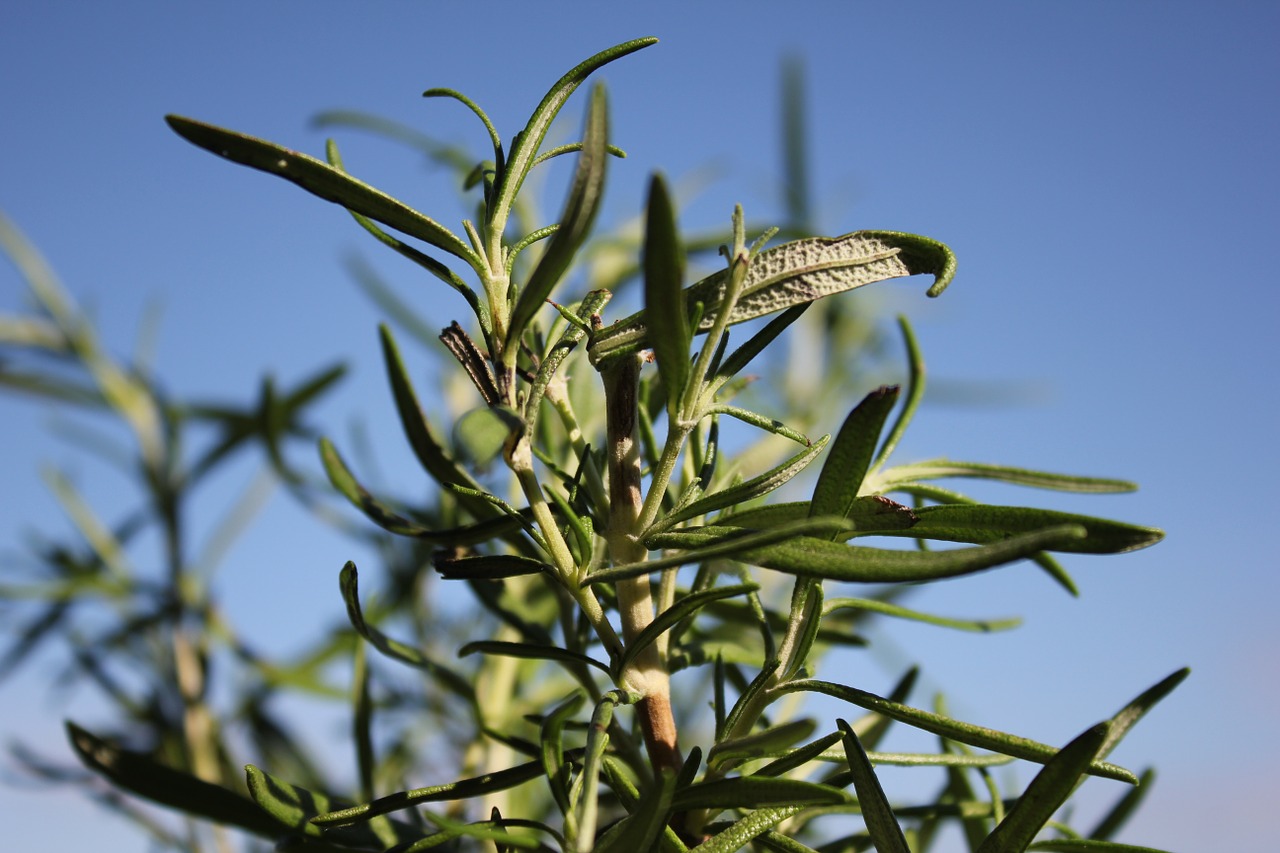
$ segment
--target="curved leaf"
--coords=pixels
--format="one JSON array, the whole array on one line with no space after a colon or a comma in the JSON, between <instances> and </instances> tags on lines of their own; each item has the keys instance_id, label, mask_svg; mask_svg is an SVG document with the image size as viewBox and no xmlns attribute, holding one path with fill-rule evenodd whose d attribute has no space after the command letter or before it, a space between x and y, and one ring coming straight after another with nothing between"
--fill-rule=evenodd
<instances>
[{"instance_id":1,"label":"curved leaf","mask_svg":"<svg viewBox=\"0 0 1280 853\"><path fill-rule=\"evenodd\" d=\"M289 180L317 196L435 246L466 261L478 272L483 272L483 262L470 247L454 234L428 217L381 191L316 158L261 139L176 115L168 115L165 120L173 130L189 142L227 159Z\"/></svg>"},{"instance_id":2,"label":"curved leaf","mask_svg":"<svg viewBox=\"0 0 1280 853\"><path fill-rule=\"evenodd\" d=\"M896 403L899 390L897 386L882 386L868 394L847 416L830 449L814 490L809 509L810 516L831 516L846 518L854 512L860 489L878 446L882 429Z\"/></svg>"},{"instance_id":3,"label":"curved leaf","mask_svg":"<svg viewBox=\"0 0 1280 853\"><path fill-rule=\"evenodd\" d=\"M463 545L484 542L522 529L519 520L510 516L502 516L464 527L440 530L432 529L401 515L367 491L355 478L337 450L328 439L321 439L319 445L322 462L331 483L344 497L371 520L389 532L442 545Z\"/></svg>"},{"instance_id":4,"label":"curved leaf","mask_svg":"<svg viewBox=\"0 0 1280 853\"><path fill-rule=\"evenodd\" d=\"M656 641L658 637L695 612L712 602L757 591L760 587L753 583L722 587L716 587L683 596L670 607L660 613L629 643L617 666L617 672L625 672L628 666L644 648Z\"/></svg>"},{"instance_id":5,"label":"curved leaf","mask_svg":"<svg viewBox=\"0 0 1280 853\"><path fill-rule=\"evenodd\" d=\"M384 654L430 673L442 685L455 694L471 703L475 702L474 688L468 679L451 669L433 660L420 650L390 638L366 622L359 599L357 568L353 562L348 561L340 573L340 587L347 609L349 619L357 632Z\"/></svg>"},{"instance_id":6,"label":"curved leaf","mask_svg":"<svg viewBox=\"0 0 1280 853\"><path fill-rule=\"evenodd\" d=\"M742 291L727 322L732 325L886 279L919 274L931 274L936 277L929 294L936 295L950 280L955 270L955 258L945 245L924 237L888 231L861 231L834 238L817 237L787 243L759 254L750 264ZM652 345L648 326L652 321L643 310L603 329L593 335L589 350L593 364L600 368L605 362ZM690 313L699 302L704 306L696 333L707 332L715 325L730 273L726 268L685 289L684 303Z\"/></svg>"},{"instance_id":7,"label":"curved leaf","mask_svg":"<svg viewBox=\"0 0 1280 853\"><path fill-rule=\"evenodd\" d=\"M559 226L526 284L519 294L511 317L507 347L517 351L520 337L538 309L542 308L590 233L603 195L608 155L606 147L608 132L607 102L604 88L598 84L593 91L586 117L583 143L567 199L559 219Z\"/></svg>"},{"instance_id":8,"label":"curved leaf","mask_svg":"<svg viewBox=\"0 0 1280 853\"><path fill-rule=\"evenodd\" d=\"M665 180L656 172L650 180L646 213L643 253L644 309L649 322L662 331L651 339L658 371L665 389L669 417L676 418L691 368L689 347L691 339L690 323L683 292L685 260L676 222L675 210Z\"/></svg>"},{"instance_id":9,"label":"curved leaf","mask_svg":"<svg viewBox=\"0 0 1280 853\"><path fill-rule=\"evenodd\" d=\"M1008 851L1025 850L1070 795L1082 775L1088 771L1109 736L1109 724L1104 722L1092 727L1074 739L1046 764L1031 782L1012 808L979 847L976 853L1004 853Z\"/></svg>"},{"instance_id":10,"label":"curved leaf","mask_svg":"<svg viewBox=\"0 0 1280 853\"><path fill-rule=\"evenodd\" d=\"M1053 550L1085 535L1085 529L1077 525L1062 525L977 547L937 551L889 550L849 545L809 536L793 537L779 543L760 546L732 547L756 542L756 537L781 534L768 530L747 532L737 527L706 527L661 534L651 538L653 546L667 548L691 548L688 554L662 558L676 563L698 559L697 555L731 556L735 560L795 575L850 582L877 583L913 582L960 576L1006 564L1044 550ZM599 574L625 571L628 566Z\"/></svg>"},{"instance_id":11,"label":"curved leaf","mask_svg":"<svg viewBox=\"0 0 1280 853\"><path fill-rule=\"evenodd\" d=\"M206 818L220 824L239 827L264 837L273 838L280 834L280 826L247 797L159 763L147 754L124 750L68 721L65 725L72 746L82 763L124 790L158 803Z\"/></svg>"},{"instance_id":12,"label":"curved leaf","mask_svg":"<svg viewBox=\"0 0 1280 853\"><path fill-rule=\"evenodd\" d=\"M494 200L489 209L489 222L505 225L508 214L523 182L536 158L543 139L551 123L563 105L576 89L591 73L610 62L656 43L656 38L648 37L628 41L596 54L576 66L560 78L550 89L535 109L524 129L513 139L511 149L495 187Z\"/></svg>"},{"instance_id":13,"label":"curved leaf","mask_svg":"<svg viewBox=\"0 0 1280 853\"><path fill-rule=\"evenodd\" d=\"M912 707L851 687L813 679L803 679L782 684L774 689L778 692L808 691L828 695L914 727L952 740L1025 760L1045 764L1059 752L1053 747L1030 739L967 723ZM1092 761L1084 772L1133 784L1138 780L1131 772L1118 766L1099 761Z\"/></svg>"},{"instance_id":14,"label":"curved leaf","mask_svg":"<svg viewBox=\"0 0 1280 853\"><path fill-rule=\"evenodd\" d=\"M866 753L853 730L844 720L837 720L838 726L843 735L843 744L865 826L877 853L910 853L910 849Z\"/></svg>"},{"instance_id":15,"label":"curved leaf","mask_svg":"<svg viewBox=\"0 0 1280 853\"><path fill-rule=\"evenodd\" d=\"M823 784L788 778L752 776L745 776L697 783L676 792L672 800L672 807L676 812L699 809L763 808L773 806L818 805L844 803L851 799L844 790Z\"/></svg>"},{"instance_id":16,"label":"curved leaf","mask_svg":"<svg viewBox=\"0 0 1280 853\"><path fill-rule=\"evenodd\" d=\"M1164 532L1158 529L1088 516L1037 508L978 504L944 504L915 508L917 522L908 531L885 531L886 535L902 535L937 540L983 544L1001 541L1013 536L1064 524L1079 526L1085 531L1085 537L1061 543L1052 550L1067 552L1100 554L1121 553L1147 547L1163 540Z\"/></svg>"}]
</instances>

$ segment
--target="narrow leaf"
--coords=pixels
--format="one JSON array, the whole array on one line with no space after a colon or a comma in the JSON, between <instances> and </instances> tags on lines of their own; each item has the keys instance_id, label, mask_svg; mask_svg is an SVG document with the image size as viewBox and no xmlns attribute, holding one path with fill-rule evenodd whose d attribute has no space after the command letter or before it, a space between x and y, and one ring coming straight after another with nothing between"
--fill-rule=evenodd
<instances>
[{"instance_id":1,"label":"narrow leaf","mask_svg":"<svg viewBox=\"0 0 1280 853\"><path fill-rule=\"evenodd\" d=\"M924 273L936 276L930 295L936 295L950 281L955 269L954 255L944 245L920 236L885 231L861 231L834 238L813 238L791 242L759 254L749 266L742 294L736 302L727 323L736 324L885 279ZM643 311L608 326L593 336L590 351L593 363L600 367L604 362L653 345L650 339L653 320ZM716 322L730 271L722 270L685 289L685 309L691 312L699 302L704 306L696 333L708 332Z\"/></svg>"},{"instance_id":2,"label":"narrow leaf","mask_svg":"<svg viewBox=\"0 0 1280 853\"><path fill-rule=\"evenodd\" d=\"M1008 851L1025 850L1072 792L1082 774L1088 771L1108 737L1109 723L1099 723L1078 736L1045 765L1018 799L1016 804L979 847L976 853L1004 853Z\"/></svg>"},{"instance_id":3,"label":"narrow leaf","mask_svg":"<svg viewBox=\"0 0 1280 853\"><path fill-rule=\"evenodd\" d=\"M73 748L82 763L124 790L169 807L200 816L221 824L239 827L264 837L273 838L279 834L280 826L254 804L249 798L161 764L147 754L124 750L68 721L65 727Z\"/></svg>"},{"instance_id":4,"label":"narrow leaf","mask_svg":"<svg viewBox=\"0 0 1280 853\"><path fill-rule=\"evenodd\" d=\"M843 735L843 743L863 819L877 853L910 853L910 849L866 753L854 732L844 720L837 720L838 726Z\"/></svg>"},{"instance_id":5,"label":"narrow leaf","mask_svg":"<svg viewBox=\"0 0 1280 853\"><path fill-rule=\"evenodd\" d=\"M677 792L672 801L672 807L676 812L698 809L760 808L784 805L815 805L845 803L850 797L842 790L818 783L786 778L748 776L697 783Z\"/></svg>"},{"instance_id":6,"label":"narrow leaf","mask_svg":"<svg viewBox=\"0 0 1280 853\"><path fill-rule=\"evenodd\" d=\"M1121 553L1147 547L1160 541L1165 534L1158 529L1088 516L1037 508L975 504L944 504L916 508L917 523L907 532L898 530L897 534L936 540L984 544L1003 540L1012 536L1061 525L1077 525L1084 529L1086 535L1080 539L1062 543L1054 549L1065 552L1098 554ZM887 535L894 535L895 531L886 531Z\"/></svg>"},{"instance_id":7,"label":"narrow leaf","mask_svg":"<svg viewBox=\"0 0 1280 853\"><path fill-rule=\"evenodd\" d=\"M785 820L801 812L809 806L792 804L770 808L756 809L691 850L691 853L734 853L741 850L753 839Z\"/></svg>"},{"instance_id":8,"label":"narrow leaf","mask_svg":"<svg viewBox=\"0 0 1280 853\"><path fill-rule=\"evenodd\" d=\"M851 514L867 471L875 454L883 427L897 400L898 386L883 386L868 394L848 415L831 447L814 490L809 512L810 516L834 516L844 518Z\"/></svg>"},{"instance_id":9,"label":"narrow leaf","mask_svg":"<svg viewBox=\"0 0 1280 853\"><path fill-rule=\"evenodd\" d=\"M661 635L686 618L712 602L757 591L760 587L753 583L713 588L683 596L670 607L660 613L628 644L625 652L617 665L617 672L625 672L628 666L644 648L656 641Z\"/></svg>"},{"instance_id":10,"label":"narrow leaf","mask_svg":"<svg viewBox=\"0 0 1280 853\"><path fill-rule=\"evenodd\" d=\"M313 818L312 823L323 827L343 825L362 821L421 803L465 800L512 788L544 775L541 760L535 760L511 768L457 781L452 783L409 790L377 799L370 803L321 814ZM583 754L581 748L565 752L565 760L577 760Z\"/></svg>"},{"instance_id":11,"label":"narrow leaf","mask_svg":"<svg viewBox=\"0 0 1280 853\"><path fill-rule=\"evenodd\" d=\"M353 562L348 561L340 573L340 588L346 605L349 618L356 631L384 654L430 673L442 685L455 694L471 703L475 702L474 690L469 680L453 670L431 659L418 649L390 638L366 622L359 600L357 568Z\"/></svg>"},{"instance_id":12,"label":"narrow leaf","mask_svg":"<svg viewBox=\"0 0 1280 853\"><path fill-rule=\"evenodd\" d=\"M482 555L457 558L438 556L433 561L433 565L444 579L493 580L524 575L537 574L553 568L544 562L513 554L500 554L496 555Z\"/></svg>"},{"instance_id":13,"label":"narrow leaf","mask_svg":"<svg viewBox=\"0 0 1280 853\"><path fill-rule=\"evenodd\" d=\"M594 853L629 853L633 851L651 851L666 827L671 810L677 774L663 767L655 781L643 795L632 814L610 829L593 849Z\"/></svg>"},{"instance_id":14,"label":"narrow leaf","mask_svg":"<svg viewBox=\"0 0 1280 853\"><path fill-rule=\"evenodd\" d=\"M583 654L555 646L549 646L532 643L520 643L505 641L476 641L465 644L458 651L458 656L462 657L476 653L540 660L554 660L573 667L584 665L592 666L606 673L610 672L609 667L600 661Z\"/></svg>"},{"instance_id":15,"label":"narrow leaf","mask_svg":"<svg viewBox=\"0 0 1280 853\"><path fill-rule=\"evenodd\" d=\"M809 466L827 444L830 436L823 436L809 447L767 472L751 479L704 496L677 508L654 525L652 534L666 530L678 523L765 496L783 485Z\"/></svg>"},{"instance_id":16,"label":"narrow leaf","mask_svg":"<svg viewBox=\"0 0 1280 853\"><path fill-rule=\"evenodd\" d=\"M708 527L653 536L652 545L665 548L696 547L690 554L716 553L721 546L727 549L733 559L790 574L842 581L870 583L914 582L961 576L1012 562L1046 549L1054 550L1085 535L1084 529L1075 525L1064 525L977 547L930 551L889 550L849 545L808 536L790 537L780 543L745 547L730 547L736 544L753 543L773 531L755 532L745 536L741 528Z\"/></svg>"},{"instance_id":17,"label":"narrow leaf","mask_svg":"<svg viewBox=\"0 0 1280 853\"><path fill-rule=\"evenodd\" d=\"M504 224L522 184L535 160L544 137L550 125L564 104L577 88L591 73L610 62L656 43L656 38L648 37L622 43L592 56L569 71L554 84L535 109L524 129L513 139L511 149L495 189L494 200L489 209L489 222Z\"/></svg>"},{"instance_id":18,"label":"narrow leaf","mask_svg":"<svg viewBox=\"0 0 1280 853\"><path fill-rule=\"evenodd\" d=\"M165 120L173 130L189 142L227 159L289 180L317 196L435 246L466 261L478 272L483 272L483 262L467 244L435 221L379 190L316 158L261 139L175 115L168 115Z\"/></svg>"},{"instance_id":19,"label":"narrow leaf","mask_svg":"<svg viewBox=\"0 0 1280 853\"><path fill-rule=\"evenodd\" d=\"M690 373L690 339L689 318L682 291L685 261L677 227L674 208L665 180L658 174L654 174L649 184L643 253L644 293L645 314L658 333L651 336L657 367L666 392L669 417L676 417Z\"/></svg>"},{"instance_id":20,"label":"narrow leaf","mask_svg":"<svg viewBox=\"0 0 1280 853\"><path fill-rule=\"evenodd\" d=\"M594 88L586 116L583 143L567 199L558 221L559 226L518 298L512 314L507 347L514 348L537 310L542 308L590 233L603 195L608 154L606 148L608 132L607 103L604 87L598 85Z\"/></svg>"},{"instance_id":21,"label":"narrow leaf","mask_svg":"<svg viewBox=\"0 0 1280 853\"><path fill-rule=\"evenodd\" d=\"M462 545L479 543L512 533L521 528L519 520L506 515L465 527L439 530L432 529L401 515L370 493L357 481L336 449L328 439L321 439L319 445L322 462L331 483L342 495L371 520L389 532L442 545Z\"/></svg>"},{"instance_id":22,"label":"narrow leaf","mask_svg":"<svg viewBox=\"0 0 1280 853\"><path fill-rule=\"evenodd\" d=\"M775 689L780 692L804 691L821 693L850 703L922 730L976 747L990 750L1021 759L1043 764L1052 759L1058 752L1054 747L1033 740L978 726L901 704L856 688L810 679L781 684ZM1138 780L1131 772L1120 767L1094 760L1084 772L1133 784Z\"/></svg>"}]
</instances>

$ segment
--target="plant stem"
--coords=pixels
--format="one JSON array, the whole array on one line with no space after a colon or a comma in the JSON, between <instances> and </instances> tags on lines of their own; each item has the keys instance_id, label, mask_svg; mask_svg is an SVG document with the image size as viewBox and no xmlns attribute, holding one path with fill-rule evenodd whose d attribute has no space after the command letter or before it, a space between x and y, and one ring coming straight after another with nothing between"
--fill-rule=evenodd
<instances>
[{"instance_id":1,"label":"plant stem","mask_svg":"<svg viewBox=\"0 0 1280 853\"><path fill-rule=\"evenodd\" d=\"M636 436L638 417L637 394L642 358L637 355L620 359L603 374L606 400L607 444L610 502L610 516L607 534L610 556L615 565L647 560L648 552L641 540L643 513L640 452ZM652 765L657 772L663 769L678 770L682 763L677 744L677 731L671 707L669 676L658 646L653 643L640 652L620 676L621 686L644 696L637 705L641 727ZM654 620L654 609L648 576L618 581L616 588L625 642L630 643Z\"/></svg>"}]
</instances>

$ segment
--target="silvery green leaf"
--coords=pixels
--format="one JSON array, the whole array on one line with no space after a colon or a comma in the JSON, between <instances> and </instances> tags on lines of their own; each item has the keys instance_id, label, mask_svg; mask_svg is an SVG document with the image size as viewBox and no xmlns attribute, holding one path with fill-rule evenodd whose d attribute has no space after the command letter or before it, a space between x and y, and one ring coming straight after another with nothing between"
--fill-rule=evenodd
<instances>
[{"instance_id":1,"label":"silvery green leaf","mask_svg":"<svg viewBox=\"0 0 1280 853\"><path fill-rule=\"evenodd\" d=\"M748 269L743 290L727 323L736 324L886 279L919 274L931 274L936 278L928 293L937 296L949 283L955 272L955 257L945 245L922 236L886 231L861 231L834 238L811 238L788 243L756 255ZM651 346L648 325L652 320L642 311L594 333L589 350L593 363L599 366L612 359ZM699 302L704 306L696 332L705 333L715 324L729 277L726 268L685 289L685 308L691 312Z\"/></svg>"}]
</instances>

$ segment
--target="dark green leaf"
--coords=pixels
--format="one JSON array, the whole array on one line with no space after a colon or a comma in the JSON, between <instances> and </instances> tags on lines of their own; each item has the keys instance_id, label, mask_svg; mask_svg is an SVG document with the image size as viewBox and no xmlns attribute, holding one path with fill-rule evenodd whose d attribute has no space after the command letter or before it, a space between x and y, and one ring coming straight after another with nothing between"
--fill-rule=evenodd
<instances>
[{"instance_id":1,"label":"dark green leaf","mask_svg":"<svg viewBox=\"0 0 1280 853\"><path fill-rule=\"evenodd\" d=\"M1147 847L1097 840L1061 838L1034 842L1026 849L1030 851L1052 851L1052 853L1168 853L1168 851Z\"/></svg>"},{"instance_id":2,"label":"dark green leaf","mask_svg":"<svg viewBox=\"0 0 1280 853\"><path fill-rule=\"evenodd\" d=\"M651 851L666 827L671 809L677 774L668 769L663 768L652 785L644 792L633 813L610 829L593 849L594 853L629 853L633 851Z\"/></svg>"},{"instance_id":3,"label":"dark green leaf","mask_svg":"<svg viewBox=\"0 0 1280 853\"><path fill-rule=\"evenodd\" d=\"M662 612L629 643L623 656L617 665L617 672L625 672L628 666L644 648L656 641L660 636L681 621L712 602L753 592L759 589L758 584L750 583L723 587L716 587L683 596L670 607Z\"/></svg>"},{"instance_id":4,"label":"dark green leaf","mask_svg":"<svg viewBox=\"0 0 1280 853\"><path fill-rule=\"evenodd\" d=\"M1088 516L1037 508L975 504L945 504L916 508L917 523L907 532L897 534L929 539L982 544L1001 541L1013 536L1060 525L1079 525L1087 534L1079 539L1061 543L1052 550L1077 553L1120 553L1144 548L1161 540L1164 534L1158 529Z\"/></svg>"},{"instance_id":5,"label":"dark green leaf","mask_svg":"<svg viewBox=\"0 0 1280 853\"><path fill-rule=\"evenodd\" d=\"M1082 774L1090 769L1108 737L1109 723L1099 723L1078 736L1047 762L1015 804L975 853L1003 853L1025 850L1074 789Z\"/></svg>"},{"instance_id":6,"label":"dark green leaf","mask_svg":"<svg viewBox=\"0 0 1280 853\"><path fill-rule=\"evenodd\" d=\"M850 799L845 791L822 784L787 778L747 776L698 783L676 792L671 806L676 812L698 809L764 808L771 806L814 805L844 803Z\"/></svg>"},{"instance_id":7,"label":"dark green leaf","mask_svg":"<svg viewBox=\"0 0 1280 853\"><path fill-rule=\"evenodd\" d=\"M524 129L516 136L495 188L493 203L489 207L489 222L504 224L522 184L534 162L548 128L563 105L581 83L593 72L607 63L656 43L656 38L648 37L625 42L594 55L569 71L554 84L535 109Z\"/></svg>"},{"instance_id":8,"label":"dark green leaf","mask_svg":"<svg viewBox=\"0 0 1280 853\"><path fill-rule=\"evenodd\" d=\"M680 522L729 507L733 507L768 494L785 484L809 465L827 444L830 436L824 436L807 448L768 472L679 506L653 526L655 532L661 532Z\"/></svg>"},{"instance_id":9,"label":"dark green leaf","mask_svg":"<svg viewBox=\"0 0 1280 853\"><path fill-rule=\"evenodd\" d=\"M657 367L666 392L669 417L676 418L690 371L690 345L691 335L683 290L685 258L678 231L674 208L666 183L660 174L653 174L649 185L643 254L644 290L645 313L651 324L661 332L650 336Z\"/></svg>"},{"instance_id":10,"label":"dark green leaf","mask_svg":"<svg viewBox=\"0 0 1280 853\"><path fill-rule=\"evenodd\" d=\"M264 140L179 116L169 115L165 119L173 130L193 144L232 161L285 178L317 196L426 242L467 261L478 272L483 272L483 263L470 247L446 228L387 194L318 159Z\"/></svg>"},{"instance_id":11,"label":"dark green leaf","mask_svg":"<svg viewBox=\"0 0 1280 853\"><path fill-rule=\"evenodd\" d=\"M910 853L910 849L866 753L854 732L844 720L837 720L838 726L843 735L843 744L862 815L869 835L879 853Z\"/></svg>"},{"instance_id":12,"label":"dark green leaf","mask_svg":"<svg viewBox=\"0 0 1280 853\"><path fill-rule=\"evenodd\" d=\"M399 514L366 490L355 478L336 449L328 439L322 439L319 444L322 462L331 482L338 491L375 523L389 532L443 545L465 545L483 542L515 532L521 528L519 520L510 516L503 516L465 527L438 530L429 528Z\"/></svg>"},{"instance_id":13,"label":"dark green leaf","mask_svg":"<svg viewBox=\"0 0 1280 853\"><path fill-rule=\"evenodd\" d=\"M439 556L433 560L433 564L442 577L448 579L471 579L494 580L511 577L541 573L552 568L547 564L537 560L512 554L500 554L498 555L482 555L456 558L444 556Z\"/></svg>"},{"instance_id":14,"label":"dark green leaf","mask_svg":"<svg viewBox=\"0 0 1280 853\"><path fill-rule=\"evenodd\" d=\"M457 781L452 783L409 790L377 799L370 803L321 814L312 819L313 824L325 827L355 823L421 803L465 800L512 788L543 775L541 760L534 760L511 768ZM578 760L584 750L576 749L565 752L565 760Z\"/></svg>"},{"instance_id":15,"label":"dark green leaf","mask_svg":"<svg viewBox=\"0 0 1280 853\"><path fill-rule=\"evenodd\" d=\"M147 754L123 750L67 721L66 729L73 748L83 763L121 788L155 802L226 825L239 827L268 838L276 837L280 831L279 825L254 804L249 798L161 764Z\"/></svg>"},{"instance_id":16,"label":"dark green leaf","mask_svg":"<svg viewBox=\"0 0 1280 853\"><path fill-rule=\"evenodd\" d=\"M384 654L430 673L442 685L455 694L471 703L475 702L474 690L469 680L453 670L433 660L420 650L390 638L365 621L359 599L357 567L349 560L340 573L340 588L346 605L349 618L356 631Z\"/></svg>"},{"instance_id":17,"label":"dark green leaf","mask_svg":"<svg viewBox=\"0 0 1280 853\"><path fill-rule=\"evenodd\" d=\"M450 456L433 434L418 402L417 397L409 380L394 339L389 328L384 325L379 328L384 357L398 412L407 437L414 452L425 471L441 484L452 483L477 490L481 487ZM483 518L493 514L477 502L467 504L473 512L479 509Z\"/></svg>"},{"instance_id":18,"label":"dark green leaf","mask_svg":"<svg viewBox=\"0 0 1280 853\"><path fill-rule=\"evenodd\" d=\"M881 431L897 400L898 386L882 386L869 394L850 412L831 446L815 487L809 509L810 516L833 516L843 518L850 516L856 507L860 488L879 444Z\"/></svg>"},{"instance_id":19,"label":"dark green leaf","mask_svg":"<svg viewBox=\"0 0 1280 853\"><path fill-rule=\"evenodd\" d=\"M881 583L913 582L959 576L1002 565L1047 549L1058 549L1085 534L1084 528L1074 525L1065 525L1018 536L979 547L929 551L886 550L851 545L807 536L790 538L777 544L729 549L733 559L790 574L850 582ZM698 548L690 554L714 553L711 549L749 541L739 527L703 527L654 536L651 544L665 548ZM755 538L771 531L749 534Z\"/></svg>"},{"instance_id":20,"label":"dark green leaf","mask_svg":"<svg viewBox=\"0 0 1280 853\"><path fill-rule=\"evenodd\" d=\"M775 690L782 692L806 691L820 693L834 697L922 730L966 744L1022 759L1043 764L1052 759L1059 752L1051 746L1025 738L974 725L898 703L856 688L810 679L780 684ZM1086 769L1089 774L1134 784L1138 780L1131 772L1115 765L1094 761Z\"/></svg>"},{"instance_id":21,"label":"dark green leaf","mask_svg":"<svg viewBox=\"0 0 1280 853\"><path fill-rule=\"evenodd\" d=\"M553 660L572 666L586 665L593 666L606 673L610 672L608 665L586 655L556 646L549 646L532 643L519 643L503 641L475 641L465 644L458 652L459 658L474 653L480 653L528 659Z\"/></svg>"},{"instance_id":22,"label":"dark green leaf","mask_svg":"<svg viewBox=\"0 0 1280 853\"><path fill-rule=\"evenodd\" d=\"M812 719L800 719L781 724L765 730L759 731L743 736L717 742L708 755L708 765L713 766L731 761L735 766L742 762L787 749L795 742L811 736L816 726ZM780 772L758 772L751 775L768 777L781 775Z\"/></svg>"},{"instance_id":23,"label":"dark green leaf","mask_svg":"<svg viewBox=\"0 0 1280 853\"><path fill-rule=\"evenodd\" d=\"M565 273L590 232L603 194L608 156L606 148L608 132L607 103L604 88L598 84L593 90L585 121L584 138L575 173L564 208L559 219L559 226L518 298L511 318L507 346L514 348L537 310L541 308Z\"/></svg>"}]
</instances>

